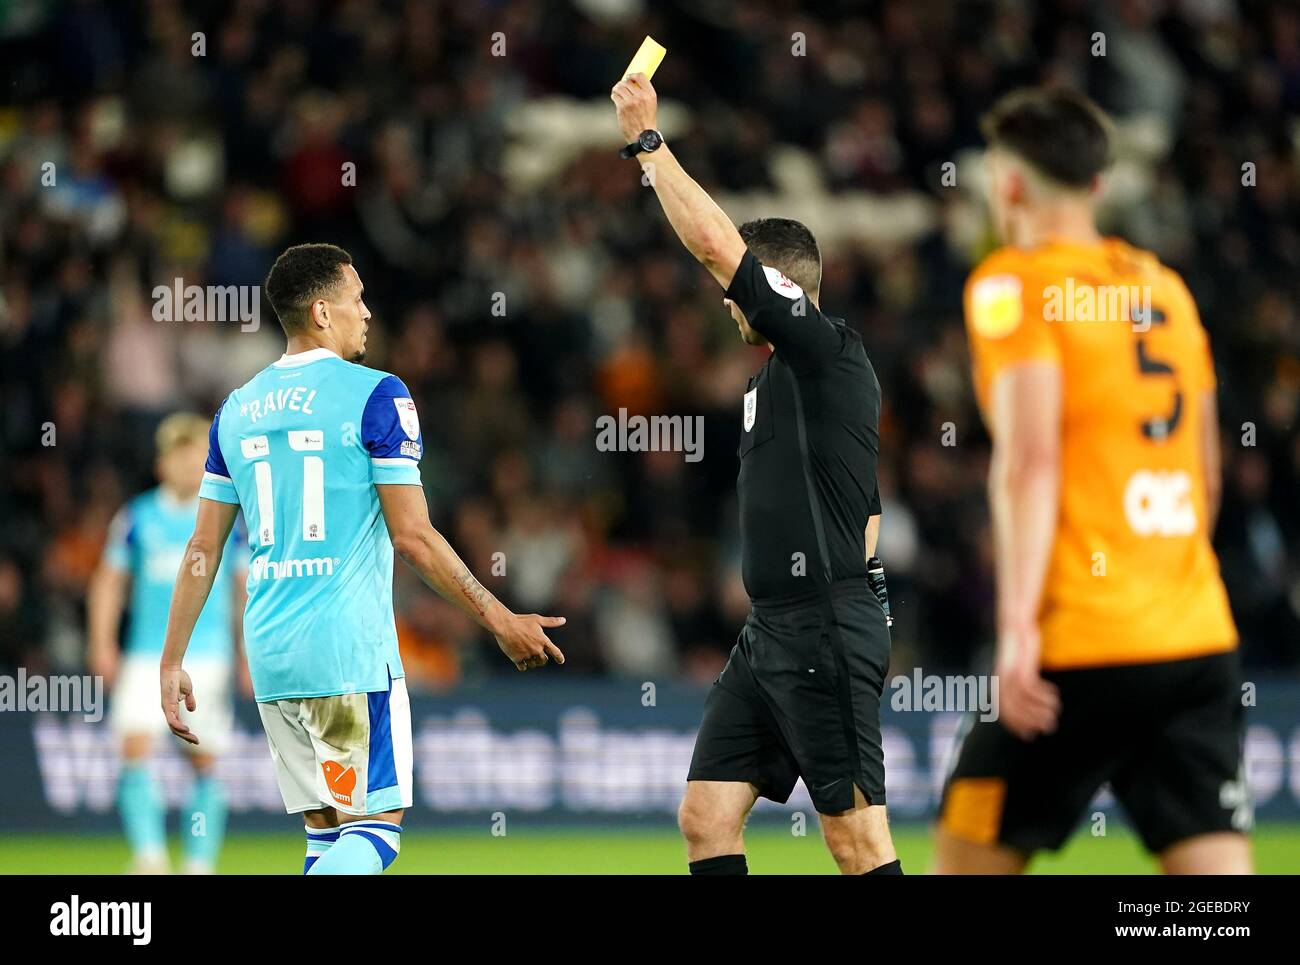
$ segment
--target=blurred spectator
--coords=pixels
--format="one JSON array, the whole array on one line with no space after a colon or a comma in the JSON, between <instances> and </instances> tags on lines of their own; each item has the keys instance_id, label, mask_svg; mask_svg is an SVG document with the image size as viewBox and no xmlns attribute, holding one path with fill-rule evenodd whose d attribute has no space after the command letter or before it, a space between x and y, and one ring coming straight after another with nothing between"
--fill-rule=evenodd
<instances>
[{"instance_id":1,"label":"blurred spectator","mask_svg":"<svg viewBox=\"0 0 1300 965\"><path fill-rule=\"evenodd\" d=\"M1126 134L1107 228L1155 250L1189 280L1215 348L1225 431L1225 492L1218 541L1248 660L1294 668L1300 661L1300 444L1295 427L1300 380L1300 14L1294 6L1256 1L1160 2L828 0L807 16L777 0L724 0L632 18L641 5L568 4L557 0L142 3L9 4L0 15L10 94L0 133L0 664L76 662L86 578L102 543L106 508L150 482L146 445L160 412L190 405L207 409L278 353L278 328L265 305L256 332L228 321L155 321L155 285L256 286L284 245L326 239L353 251L375 316L370 364L398 373L417 396L427 443L423 468L434 517L485 583L515 607L564 615L569 671L710 679L733 641L746 607L737 576L734 490L741 393L763 354L740 344L714 284L683 254L632 167L618 162L607 86L649 30L672 51L656 78L678 151L707 185L767 213L808 214L827 254L823 302L861 331L883 387L881 547L895 604L895 665L965 666L989 639L993 593L984 482L988 447L971 396L960 314L961 280L988 245L970 166L979 113L1010 86L1051 80L1084 86L1117 116ZM509 668L465 619L402 571L397 578L398 621L413 680L433 687ZM705 457L596 450L595 419L619 411L703 418ZM959 164L960 189L941 180L947 161Z\"/></svg>"}]
</instances>

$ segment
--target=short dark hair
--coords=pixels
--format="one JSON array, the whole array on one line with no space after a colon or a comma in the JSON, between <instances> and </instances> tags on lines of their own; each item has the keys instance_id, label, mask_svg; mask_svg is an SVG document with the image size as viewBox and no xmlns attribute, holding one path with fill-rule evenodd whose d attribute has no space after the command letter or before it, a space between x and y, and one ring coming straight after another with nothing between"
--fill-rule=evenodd
<instances>
[{"instance_id":1,"label":"short dark hair","mask_svg":"<svg viewBox=\"0 0 1300 965\"><path fill-rule=\"evenodd\" d=\"M799 221L783 218L763 218L746 222L739 227L740 237L763 265L777 269L806 292L816 293L820 286L822 266L819 246L811 231Z\"/></svg>"},{"instance_id":2,"label":"short dark hair","mask_svg":"<svg viewBox=\"0 0 1300 965\"><path fill-rule=\"evenodd\" d=\"M1055 183L1072 188L1086 188L1110 165L1112 157L1111 123L1103 111L1084 94L1063 87L1038 87L1015 90L1000 98L981 120L981 130L989 145L1007 149L1026 161L1037 171Z\"/></svg>"},{"instance_id":3,"label":"short dark hair","mask_svg":"<svg viewBox=\"0 0 1300 965\"><path fill-rule=\"evenodd\" d=\"M352 257L346 250L332 244L312 243L289 247L277 258L264 282L264 291L285 333L291 335L303 330L307 320L306 312L311 302L329 292L342 281L341 266L352 264Z\"/></svg>"}]
</instances>

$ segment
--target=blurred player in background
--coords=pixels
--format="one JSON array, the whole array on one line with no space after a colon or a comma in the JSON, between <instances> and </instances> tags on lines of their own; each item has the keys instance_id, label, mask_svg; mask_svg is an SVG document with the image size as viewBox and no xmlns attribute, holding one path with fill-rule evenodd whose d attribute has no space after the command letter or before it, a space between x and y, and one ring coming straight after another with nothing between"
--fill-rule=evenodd
<instances>
[{"instance_id":1,"label":"blurred player in background","mask_svg":"<svg viewBox=\"0 0 1300 965\"><path fill-rule=\"evenodd\" d=\"M394 622L392 595L394 548L425 582L490 632L520 671L564 658L542 629L562 625L563 618L514 615L484 588L430 523L419 467L424 442L411 393L398 377L362 366L370 313L363 299L363 286L347 252L329 244L290 247L277 259L265 281L265 292L287 336L287 353L225 399L211 425L198 517L187 555L210 561L206 568L181 567L176 582L161 669L162 708L172 731L196 745L203 734L182 721L178 704L209 699L182 668L182 660L219 567L223 548L241 505L250 533L251 558L245 628L251 677L287 812L304 815L307 839L304 874L379 874L400 852L401 816L412 803L412 755L410 711Z\"/></svg>"},{"instance_id":2,"label":"blurred player in background","mask_svg":"<svg viewBox=\"0 0 1300 965\"><path fill-rule=\"evenodd\" d=\"M1151 254L1097 233L1094 207L1111 152L1108 120L1086 97L1065 90L1037 89L1008 94L986 117L993 217L1005 246L984 259L967 282L965 309L978 400L993 442L989 487L997 569L997 671L1000 682L1000 720L976 723L965 737L944 793L937 835L937 869L942 872L1019 873L1035 850L1061 847L1102 785L1109 783L1146 846L1168 873L1249 873L1251 808L1242 773L1243 710L1234 624L1211 543L1220 490L1214 370L1205 333L1185 283Z\"/></svg>"},{"instance_id":3,"label":"blurred player in background","mask_svg":"<svg viewBox=\"0 0 1300 965\"><path fill-rule=\"evenodd\" d=\"M194 413L175 413L162 421L156 433L158 487L136 496L120 510L113 522L104 555L92 581L88 597L89 661L92 673L102 676L112 692L111 724L122 745L119 806L136 873L168 872L164 802L148 765L154 740L168 732L156 706L157 676L173 582L195 522L206 453L207 420ZM238 652L238 616L243 598L241 555L233 551L230 563L195 624L190 672L207 697L201 707L184 713L186 723L210 736L202 750L184 743L195 777L181 823L186 872L212 873L224 835L226 803L214 766L230 732L232 675L247 681L244 663ZM119 646L119 630L124 609L131 615L124 648ZM232 531L230 546L235 549L240 534Z\"/></svg>"}]
</instances>

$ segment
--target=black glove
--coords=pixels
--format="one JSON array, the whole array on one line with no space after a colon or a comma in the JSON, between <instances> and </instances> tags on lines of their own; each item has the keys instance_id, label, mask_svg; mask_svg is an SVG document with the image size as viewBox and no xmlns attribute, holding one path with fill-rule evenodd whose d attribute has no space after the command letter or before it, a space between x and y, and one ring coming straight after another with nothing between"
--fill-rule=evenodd
<instances>
[{"instance_id":1,"label":"black glove","mask_svg":"<svg viewBox=\"0 0 1300 965\"><path fill-rule=\"evenodd\" d=\"M886 617L887 626L892 627L892 618L883 564L878 557L873 556L867 560L868 572L868 582L883 610Z\"/></svg>"}]
</instances>

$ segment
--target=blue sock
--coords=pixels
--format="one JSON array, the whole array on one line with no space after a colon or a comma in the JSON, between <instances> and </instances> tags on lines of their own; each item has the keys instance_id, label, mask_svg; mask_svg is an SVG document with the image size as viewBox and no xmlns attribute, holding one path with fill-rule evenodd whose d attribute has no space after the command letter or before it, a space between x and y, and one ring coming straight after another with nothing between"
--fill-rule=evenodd
<instances>
[{"instance_id":1,"label":"blue sock","mask_svg":"<svg viewBox=\"0 0 1300 965\"><path fill-rule=\"evenodd\" d=\"M308 874L317 860L327 853L338 839L340 831L336 828L325 828L319 829L306 826L306 854L304 863L303 874Z\"/></svg>"},{"instance_id":2,"label":"blue sock","mask_svg":"<svg viewBox=\"0 0 1300 965\"><path fill-rule=\"evenodd\" d=\"M314 875L378 875L394 861L400 849L401 826L381 821L360 821L344 824L339 829L339 838L326 854L317 860L308 873Z\"/></svg>"},{"instance_id":3,"label":"blue sock","mask_svg":"<svg viewBox=\"0 0 1300 965\"><path fill-rule=\"evenodd\" d=\"M227 812L224 788L214 774L196 774L186 809L182 813L182 836L186 861L193 866L210 870L214 868L223 841Z\"/></svg>"},{"instance_id":4,"label":"blue sock","mask_svg":"<svg viewBox=\"0 0 1300 965\"><path fill-rule=\"evenodd\" d=\"M161 798L147 762L124 762L120 776L119 789L119 806L126 837L133 853L138 857L165 859L166 853L165 815Z\"/></svg>"}]
</instances>

